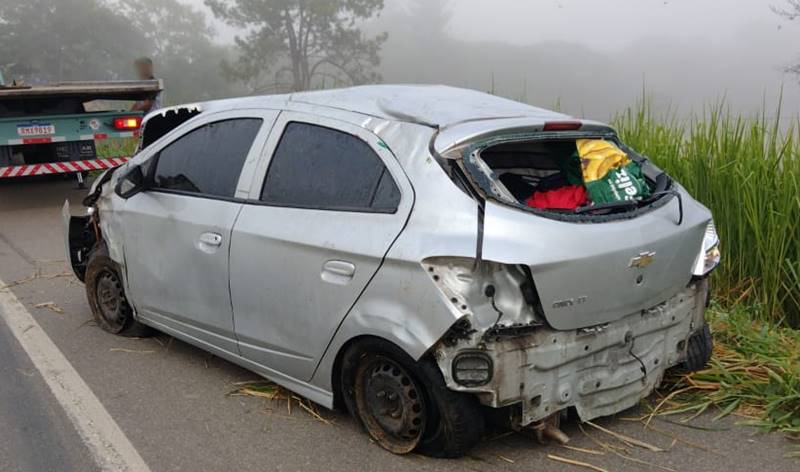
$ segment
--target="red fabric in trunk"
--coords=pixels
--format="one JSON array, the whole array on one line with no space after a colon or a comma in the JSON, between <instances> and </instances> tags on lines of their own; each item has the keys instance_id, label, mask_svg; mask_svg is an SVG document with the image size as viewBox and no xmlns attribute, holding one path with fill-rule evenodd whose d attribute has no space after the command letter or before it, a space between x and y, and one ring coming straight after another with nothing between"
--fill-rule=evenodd
<instances>
[{"instance_id":1,"label":"red fabric in trunk","mask_svg":"<svg viewBox=\"0 0 800 472\"><path fill-rule=\"evenodd\" d=\"M588 203L587 193L584 186L576 185L571 185L547 191L539 192L535 192L526 202L527 206L540 209L553 209L574 210L579 207Z\"/></svg>"}]
</instances>

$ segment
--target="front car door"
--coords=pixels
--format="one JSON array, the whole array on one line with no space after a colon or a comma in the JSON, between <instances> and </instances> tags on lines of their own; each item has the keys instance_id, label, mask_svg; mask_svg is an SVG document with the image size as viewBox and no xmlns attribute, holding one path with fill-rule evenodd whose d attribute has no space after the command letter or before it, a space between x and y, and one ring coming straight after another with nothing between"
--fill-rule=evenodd
<instances>
[{"instance_id":1,"label":"front car door","mask_svg":"<svg viewBox=\"0 0 800 472\"><path fill-rule=\"evenodd\" d=\"M256 178L251 193L252 201L245 204L234 228L231 245L231 291L236 330L242 356L269 369L302 381L308 380L337 328L379 267L386 253L403 228L411 210L413 195L410 183L392 153L378 137L360 127L336 120L290 112L282 112L267 143L264 159L256 173L265 177L263 183Z\"/></svg>"},{"instance_id":2,"label":"front car door","mask_svg":"<svg viewBox=\"0 0 800 472\"><path fill-rule=\"evenodd\" d=\"M124 207L124 245L129 295L141 318L167 331L178 332L197 344L206 344L237 354L228 283L228 256L232 228L241 208L242 189L249 188L248 170L257 161L277 112L248 111L244 110L209 115L188 123L166 139L168 143L157 145L150 159L144 163L151 188L127 200Z\"/></svg>"}]
</instances>

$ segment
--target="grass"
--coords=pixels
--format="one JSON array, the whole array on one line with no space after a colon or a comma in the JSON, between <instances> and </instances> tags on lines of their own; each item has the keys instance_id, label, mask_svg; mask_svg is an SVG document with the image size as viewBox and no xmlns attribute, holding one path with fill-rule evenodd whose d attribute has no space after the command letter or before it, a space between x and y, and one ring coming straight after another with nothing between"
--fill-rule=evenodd
<instances>
[{"instance_id":1,"label":"grass","mask_svg":"<svg viewBox=\"0 0 800 472\"><path fill-rule=\"evenodd\" d=\"M122 157L131 157L135 153L138 142L138 138L110 138L103 140L95 141L97 158Z\"/></svg>"},{"instance_id":2,"label":"grass","mask_svg":"<svg viewBox=\"0 0 800 472\"><path fill-rule=\"evenodd\" d=\"M614 123L624 141L650 158L684 186L693 196L712 210L722 243L723 261L714 278L715 296L727 309L741 305L758 307L750 311L756 319L800 328L800 127L796 124L787 130L781 130L779 109L776 118L768 119L766 111L759 116L748 117L734 114L722 104L707 108L705 112L686 120L680 120L670 113L657 116L650 102L646 99L615 117Z\"/></svg>"},{"instance_id":3,"label":"grass","mask_svg":"<svg viewBox=\"0 0 800 472\"><path fill-rule=\"evenodd\" d=\"M663 398L652 413L661 415L692 414L681 421L686 422L711 409L718 411L716 418L734 414L744 418L743 423L770 431L780 431L795 439L800 439L800 331L753 320L754 312L743 307L728 311L716 307L709 311L715 342L714 355L708 367L702 371L669 379Z\"/></svg>"}]
</instances>

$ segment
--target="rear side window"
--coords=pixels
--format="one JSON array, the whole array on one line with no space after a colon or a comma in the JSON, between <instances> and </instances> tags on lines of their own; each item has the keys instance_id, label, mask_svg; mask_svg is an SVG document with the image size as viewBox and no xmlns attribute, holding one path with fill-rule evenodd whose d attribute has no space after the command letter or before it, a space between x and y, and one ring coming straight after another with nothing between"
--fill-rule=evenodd
<instances>
[{"instance_id":1,"label":"rear side window","mask_svg":"<svg viewBox=\"0 0 800 472\"><path fill-rule=\"evenodd\" d=\"M328 128L304 123L293 122L288 124L273 156L261 195L261 201L271 204L304 208L335 210L390 212L396 211L400 200L399 189L381 160L368 144L355 136Z\"/></svg>"},{"instance_id":2,"label":"rear side window","mask_svg":"<svg viewBox=\"0 0 800 472\"><path fill-rule=\"evenodd\" d=\"M160 151L157 160L154 176L154 188L204 195L229 198L234 197L237 184L244 162L262 123L262 119L250 118L221 121L207 124L179 138Z\"/></svg>"}]
</instances>

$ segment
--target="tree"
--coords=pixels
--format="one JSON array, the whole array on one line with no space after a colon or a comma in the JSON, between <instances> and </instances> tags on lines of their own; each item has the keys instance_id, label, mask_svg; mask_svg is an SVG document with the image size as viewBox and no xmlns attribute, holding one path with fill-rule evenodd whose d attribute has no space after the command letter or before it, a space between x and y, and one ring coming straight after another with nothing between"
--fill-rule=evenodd
<instances>
[{"instance_id":1,"label":"tree","mask_svg":"<svg viewBox=\"0 0 800 472\"><path fill-rule=\"evenodd\" d=\"M228 48L214 43L213 39L215 32L208 23L205 14L189 5L176 0L115 0L112 7L127 19L146 38L137 49L137 55L151 57L155 63L157 76L165 81L165 99L171 103L206 100L234 95L238 92L221 74L220 64L229 54Z\"/></svg>"},{"instance_id":2,"label":"tree","mask_svg":"<svg viewBox=\"0 0 800 472\"><path fill-rule=\"evenodd\" d=\"M30 82L84 79L112 79L118 77L124 66L129 67L134 54L131 44L141 44L144 40L137 30L105 4L97 0L1 0L0 5L0 67L4 68L7 79L22 78Z\"/></svg>"},{"instance_id":3,"label":"tree","mask_svg":"<svg viewBox=\"0 0 800 472\"><path fill-rule=\"evenodd\" d=\"M218 18L230 25L243 30L245 36L237 36L235 41L239 54L237 61L224 63L223 68L230 77L246 83L252 91L279 90L299 91L330 85L349 85L380 81L380 76L374 71L380 62L379 52L387 37L385 32L370 38L366 37L356 24L377 15L383 8L383 0L205 0L206 4Z\"/></svg>"},{"instance_id":4,"label":"tree","mask_svg":"<svg viewBox=\"0 0 800 472\"><path fill-rule=\"evenodd\" d=\"M774 12L780 16L790 21L793 21L800 18L800 0L786 0L786 3L784 7L777 7L773 6L771 7ZM800 64L794 64L796 65L789 66L785 68L786 71L800 76Z\"/></svg>"}]
</instances>

